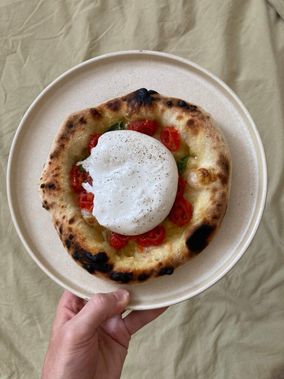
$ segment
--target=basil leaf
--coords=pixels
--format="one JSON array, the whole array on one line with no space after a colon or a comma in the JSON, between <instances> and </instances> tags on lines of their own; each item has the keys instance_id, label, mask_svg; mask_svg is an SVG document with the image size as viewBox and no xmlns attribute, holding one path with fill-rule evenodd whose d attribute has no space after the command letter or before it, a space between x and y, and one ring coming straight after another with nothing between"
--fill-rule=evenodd
<instances>
[{"instance_id":1,"label":"basil leaf","mask_svg":"<svg viewBox=\"0 0 284 379\"><path fill-rule=\"evenodd\" d=\"M187 155L181 158L181 159L177 161L177 165L179 174L181 174L185 171L189 157L189 155Z\"/></svg>"},{"instance_id":2,"label":"basil leaf","mask_svg":"<svg viewBox=\"0 0 284 379\"><path fill-rule=\"evenodd\" d=\"M80 172L85 172L85 171L82 165L77 166L79 167Z\"/></svg>"},{"instance_id":3,"label":"basil leaf","mask_svg":"<svg viewBox=\"0 0 284 379\"><path fill-rule=\"evenodd\" d=\"M120 121L110 126L105 132L105 133L107 132L119 130L125 130L125 127L123 121Z\"/></svg>"}]
</instances>

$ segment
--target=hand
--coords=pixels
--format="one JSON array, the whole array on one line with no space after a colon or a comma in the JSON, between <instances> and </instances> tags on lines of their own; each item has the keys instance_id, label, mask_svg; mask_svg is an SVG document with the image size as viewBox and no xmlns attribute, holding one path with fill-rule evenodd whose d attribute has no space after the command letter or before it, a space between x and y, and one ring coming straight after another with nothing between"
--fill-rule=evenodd
<instances>
[{"instance_id":1,"label":"hand","mask_svg":"<svg viewBox=\"0 0 284 379\"><path fill-rule=\"evenodd\" d=\"M51 337L43 368L42 379L116 379L120 377L123 364L125 360L130 339L133 334L145 325L160 315L167 308L144 311L133 311L123 319L121 314L129 302L129 293L125 290L120 289L115 292L104 294L96 294L87 302L65 290L60 300L52 329Z\"/></svg>"}]
</instances>

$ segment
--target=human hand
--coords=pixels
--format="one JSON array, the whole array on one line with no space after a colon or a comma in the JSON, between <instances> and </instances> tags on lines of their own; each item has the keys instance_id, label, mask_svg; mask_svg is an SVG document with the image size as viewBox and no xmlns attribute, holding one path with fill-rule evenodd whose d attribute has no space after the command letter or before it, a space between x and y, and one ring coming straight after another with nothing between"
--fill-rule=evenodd
<instances>
[{"instance_id":1,"label":"human hand","mask_svg":"<svg viewBox=\"0 0 284 379\"><path fill-rule=\"evenodd\" d=\"M67 291L63 293L58 306L52 329L51 337L43 368L42 379L119 379L126 356L131 335L161 314L167 308L143 311L133 311L123 319L121 314L129 302L129 293L125 290L120 289L115 292L95 295L87 302Z\"/></svg>"}]
</instances>

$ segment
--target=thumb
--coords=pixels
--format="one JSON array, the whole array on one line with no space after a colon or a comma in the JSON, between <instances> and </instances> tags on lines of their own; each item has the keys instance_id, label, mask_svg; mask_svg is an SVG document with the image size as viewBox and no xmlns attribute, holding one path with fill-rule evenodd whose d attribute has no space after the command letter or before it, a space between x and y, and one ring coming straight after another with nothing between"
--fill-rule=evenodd
<instances>
[{"instance_id":1,"label":"thumb","mask_svg":"<svg viewBox=\"0 0 284 379\"><path fill-rule=\"evenodd\" d=\"M82 331L83 327L89 333L96 330L100 325L101 323L115 315L120 314L124 310L127 305L129 301L129 292L124 289L118 289L117 291L109 293L103 293L95 294L86 304L76 316L72 319L72 323L77 324Z\"/></svg>"}]
</instances>

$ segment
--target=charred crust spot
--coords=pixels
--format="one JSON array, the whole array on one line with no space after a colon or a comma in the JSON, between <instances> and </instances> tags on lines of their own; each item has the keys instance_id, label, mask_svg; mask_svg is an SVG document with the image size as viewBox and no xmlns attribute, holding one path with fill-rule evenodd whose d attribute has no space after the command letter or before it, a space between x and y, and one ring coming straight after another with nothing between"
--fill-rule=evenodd
<instances>
[{"instance_id":1,"label":"charred crust spot","mask_svg":"<svg viewBox=\"0 0 284 379\"><path fill-rule=\"evenodd\" d=\"M202 168L202 167L198 169L199 180L201 184L206 185L207 185L215 181L216 179L216 175L210 171L205 168Z\"/></svg>"},{"instance_id":2,"label":"charred crust spot","mask_svg":"<svg viewBox=\"0 0 284 379\"><path fill-rule=\"evenodd\" d=\"M151 95L147 89L143 88L141 88L130 94L125 97L125 99L127 102L129 106L134 107L148 106L152 104L153 99Z\"/></svg>"},{"instance_id":3,"label":"charred crust spot","mask_svg":"<svg viewBox=\"0 0 284 379\"><path fill-rule=\"evenodd\" d=\"M73 240L74 236L75 235L69 234L69 239L72 240Z\"/></svg>"},{"instance_id":4,"label":"charred crust spot","mask_svg":"<svg viewBox=\"0 0 284 379\"><path fill-rule=\"evenodd\" d=\"M181 100L178 100L176 104L178 107L183 108L187 108L188 106L188 105L185 101Z\"/></svg>"},{"instance_id":5,"label":"charred crust spot","mask_svg":"<svg viewBox=\"0 0 284 379\"><path fill-rule=\"evenodd\" d=\"M76 250L74 251L72 256L75 261L76 259L76 261L80 259L80 254L78 250Z\"/></svg>"},{"instance_id":6,"label":"charred crust spot","mask_svg":"<svg viewBox=\"0 0 284 379\"><path fill-rule=\"evenodd\" d=\"M102 117L101 113L95 108L90 108L89 110L93 118L98 119Z\"/></svg>"},{"instance_id":7,"label":"charred crust spot","mask_svg":"<svg viewBox=\"0 0 284 379\"><path fill-rule=\"evenodd\" d=\"M196 111L198 110L197 106L188 103L183 100L177 100L176 106L189 111Z\"/></svg>"},{"instance_id":8,"label":"charred crust spot","mask_svg":"<svg viewBox=\"0 0 284 379\"><path fill-rule=\"evenodd\" d=\"M224 154L220 154L219 158L217 162L221 170L221 173L218 174L218 177L223 185L225 185L227 184L229 180L230 168L230 164L228 159Z\"/></svg>"},{"instance_id":9,"label":"charred crust spot","mask_svg":"<svg viewBox=\"0 0 284 379\"><path fill-rule=\"evenodd\" d=\"M50 160L48 164L51 164L51 160L53 160L53 159L58 157L59 153L59 150L55 150L52 154L51 153L49 157L50 159Z\"/></svg>"},{"instance_id":10,"label":"charred crust spot","mask_svg":"<svg viewBox=\"0 0 284 379\"><path fill-rule=\"evenodd\" d=\"M167 100L166 102L166 106L170 108L173 106L173 101L171 100Z\"/></svg>"},{"instance_id":11,"label":"charred crust spot","mask_svg":"<svg viewBox=\"0 0 284 379\"><path fill-rule=\"evenodd\" d=\"M111 264L103 263L83 263L83 268L87 270L89 273L93 273L96 271L104 273L107 273L111 271L113 267Z\"/></svg>"},{"instance_id":12,"label":"charred crust spot","mask_svg":"<svg viewBox=\"0 0 284 379\"><path fill-rule=\"evenodd\" d=\"M59 229L59 233L62 234L63 232L62 226L60 226Z\"/></svg>"},{"instance_id":13,"label":"charred crust spot","mask_svg":"<svg viewBox=\"0 0 284 379\"><path fill-rule=\"evenodd\" d=\"M64 141L63 142L67 140L68 138L66 133L65 133L61 135L60 140L60 141Z\"/></svg>"},{"instance_id":14,"label":"charred crust spot","mask_svg":"<svg viewBox=\"0 0 284 379\"><path fill-rule=\"evenodd\" d=\"M186 125L189 127L195 126L195 120L191 118L192 119L187 120Z\"/></svg>"},{"instance_id":15,"label":"charred crust spot","mask_svg":"<svg viewBox=\"0 0 284 379\"><path fill-rule=\"evenodd\" d=\"M73 122L69 120L66 125L67 125L67 128L70 129L74 128L74 123Z\"/></svg>"},{"instance_id":16,"label":"charred crust spot","mask_svg":"<svg viewBox=\"0 0 284 379\"><path fill-rule=\"evenodd\" d=\"M123 283L127 283L133 279L133 273L129 272L118 272L112 271L109 276L112 280L117 281Z\"/></svg>"},{"instance_id":17,"label":"charred crust spot","mask_svg":"<svg viewBox=\"0 0 284 379\"><path fill-rule=\"evenodd\" d=\"M212 219L214 220L218 220L220 218L220 214L219 213L215 213L212 215Z\"/></svg>"},{"instance_id":18,"label":"charred crust spot","mask_svg":"<svg viewBox=\"0 0 284 379\"><path fill-rule=\"evenodd\" d=\"M191 236L187 239L186 243L189 250L195 254L198 254L208 245L210 236L214 231L215 230L215 226L207 224L203 224L195 230Z\"/></svg>"},{"instance_id":19,"label":"charred crust spot","mask_svg":"<svg viewBox=\"0 0 284 379\"><path fill-rule=\"evenodd\" d=\"M192 118L191 118L187 120L186 125L194 135L198 134L199 130L198 123L196 123L196 120Z\"/></svg>"},{"instance_id":20,"label":"charred crust spot","mask_svg":"<svg viewBox=\"0 0 284 379\"><path fill-rule=\"evenodd\" d=\"M74 223L75 222L75 218L73 217L71 217L68 222L69 224L70 225Z\"/></svg>"},{"instance_id":21,"label":"charred crust spot","mask_svg":"<svg viewBox=\"0 0 284 379\"><path fill-rule=\"evenodd\" d=\"M118 99L110 101L106 103L106 105L108 109L114 112L118 111L121 107L121 101Z\"/></svg>"},{"instance_id":22,"label":"charred crust spot","mask_svg":"<svg viewBox=\"0 0 284 379\"><path fill-rule=\"evenodd\" d=\"M224 154L220 154L219 159L217 163L221 169L222 173L227 177L229 176L230 172L230 164L228 159Z\"/></svg>"},{"instance_id":23,"label":"charred crust spot","mask_svg":"<svg viewBox=\"0 0 284 379\"><path fill-rule=\"evenodd\" d=\"M40 188L44 188L45 186L44 182L43 184L40 185Z\"/></svg>"},{"instance_id":24,"label":"charred crust spot","mask_svg":"<svg viewBox=\"0 0 284 379\"><path fill-rule=\"evenodd\" d=\"M107 273L111 271L112 271L113 267L113 265L112 264L104 263L95 263L93 264L95 268L95 270L96 270L103 273Z\"/></svg>"},{"instance_id":25,"label":"charred crust spot","mask_svg":"<svg viewBox=\"0 0 284 379\"><path fill-rule=\"evenodd\" d=\"M72 245L72 240L71 242L70 238L67 238L65 241L65 245L68 250L69 250Z\"/></svg>"},{"instance_id":26,"label":"charred crust spot","mask_svg":"<svg viewBox=\"0 0 284 379\"><path fill-rule=\"evenodd\" d=\"M86 118L83 116L81 116L78 121L79 121L80 124L86 124L87 122Z\"/></svg>"},{"instance_id":27,"label":"charred crust spot","mask_svg":"<svg viewBox=\"0 0 284 379\"><path fill-rule=\"evenodd\" d=\"M162 268L161 268L158 274L159 276L166 275L170 275L174 272L174 268L171 266L166 266Z\"/></svg>"},{"instance_id":28,"label":"charred crust spot","mask_svg":"<svg viewBox=\"0 0 284 379\"><path fill-rule=\"evenodd\" d=\"M218 177L222 184L222 185L226 185L228 182L229 176L227 175L219 174Z\"/></svg>"},{"instance_id":29,"label":"charred crust spot","mask_svg":"<svg viewBox=\"0 0 284 379\"><path fill-rule=\"evenodd\" d=\"M95 254L92 254L88 252L85 252L85 257L89 260L95 263L106 263L108 260L109 259L106 253L104 252L99 252Z\"/></svg>"},{"instance_id":30,"label":"charred crust spot","mask_svg":"<svg viewBox=\"0 0 284 379\"><path fill-rule=\"evenodd\" d=\"M42 203L42 207L47 210L51 209L50 208L46 200Z\"/></svg>"},{"instance_id":31,"label":"charred crust spot","mask_svg":"<svg viewBox=\"0 0 284 379\"><path fill-rule=\"evenodd\" d=\"M139 275L137 279L139 279L137 280L141 282L146 280L151 276L149 274L143 273Z\"/></svg>"},{"instance_id":32,"label":"charred crust spot","mask_svg":"<svg viewBox=\"0 0 284 379\"><path fill-rule=\"evenodd\" d=\"M108 263L108 257L106 253L104 252L100 252L96 254L93 254L85 250L86 249L78 248L77 245L73 254L73 258L81 263L84 269L86 269L88 272L93 273L96 271L107 273L111 271L113 267L113 265Z\"/></svg>"},{"instance_id":33,"label":"charred crust spot","mask_svg":"<svg viewBox=\"0 0 284 379\"><path fill-rule=\"evenodd\" d=\"M152 95L158 94L158 92L154 90L148 90L148 92L151 96Z\"/></svg>"},{"instance_id":34,"label":"charred crust spot","mask_svg":"<svg viewBox=\"0 0 284 379\"><path fill-rule=\"evenodd\" d=\"M55 226L58 227L59 225L59 221L57 219L55 222Z\"/></svg>"},{"instance_id":35,"label":"charred crust spot","mask_svg":"<svg viewBox=\"0 0 284 379\"><path fill-rule=\"evenodd\" d=\"M224 202L226 200L227 196L227 195L225 191L222 191L220 194L221 201ZM222 204L221 205L222 207Z\"/></svg>"},{"instance_id":36,"label":"charred crust spot","mask_svg":"<svg viewBox=\"0 0 284 379\"><path fill-rule=\"evenodd\" d=\"M46 185L48 189L52 190L56 189L56 185L53 183L49 183Z\"/></svg>"},{"instance_id":37,"label":"charred crust spot","mask_svg":"<svg viewBox=\"0 0 284 379\"><path fill-rule=\"evenodd\" d=\"M93 274L95 271L95 269L93 265L92 264L84 263L83 262L82 267L90 273Z\"/></svg>"},{"instance_id":38,"label":"charred crust spot","mask_svg":"<svg viewBox=\"0 0 284 379\"><path fill-rule=\"evenodd\" d=\"M199 170L202 176L206 178L209 177L210 177L210 172L205 168L200 168Z\"/></svg>"}]
</instances>

